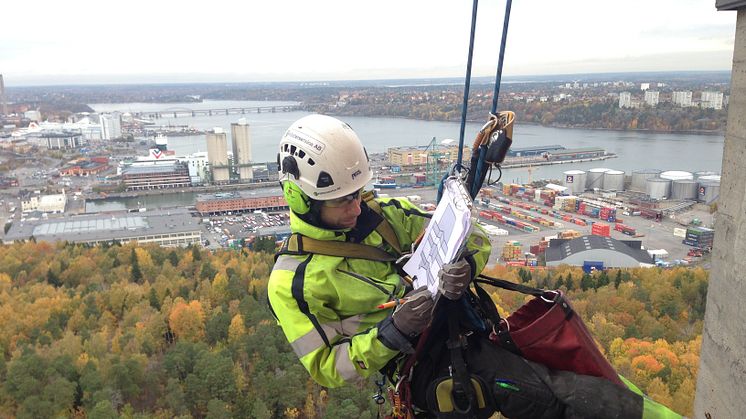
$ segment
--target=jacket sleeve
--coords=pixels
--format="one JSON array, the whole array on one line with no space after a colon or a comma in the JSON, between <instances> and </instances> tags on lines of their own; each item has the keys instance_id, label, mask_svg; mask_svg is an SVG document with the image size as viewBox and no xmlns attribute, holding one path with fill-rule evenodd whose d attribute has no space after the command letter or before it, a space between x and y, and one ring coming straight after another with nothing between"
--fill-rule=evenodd
<instances>
[{"instance_id":1,"label":"jacket sleeve","mask_svg":"<svg viewBox=\"0 0 746 419\"><path fill-rule=\"evenodd\" d=\"M388 310L343 318L329 306L335 302L334 290L330 291L326 276L333 275L334 269L325 269L316 262L309 268L309 263L313 256L298 256L282 255L278 259L270 276L268 287L270 305L287 339L301 362L316 382L326 387L338 387L374 374L399 352L384 345L378 338L378 329L376 324L387 316ZM366 329L363 324L373 325Z\"/></svg>"},{"instance_id":2,"label":"jacket sleeve","mask_svg":"<svg viewBox=\"0 0 746 419\"><path fill-rule=\"evenodd\" d=\"M474 252L472 256L466 257L473 266L472 276L476 276L481 273L487 264L491 253L491 244L488 236L485 230L478 224L474 223L471 233L467 240L467 250Z\"/></svg>"}]
</instances>

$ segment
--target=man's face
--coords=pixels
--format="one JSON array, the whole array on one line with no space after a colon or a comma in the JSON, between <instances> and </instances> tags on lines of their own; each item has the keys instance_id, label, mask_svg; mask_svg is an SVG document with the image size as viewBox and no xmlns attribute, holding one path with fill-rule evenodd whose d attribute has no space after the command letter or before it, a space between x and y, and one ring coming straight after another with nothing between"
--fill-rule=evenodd
<instances>
[{"instance_id":1,"label":"man's face","mask_svg":"<svg viewBox=\"0 0 746 419\"><path fill-rule=\"evenodd\" d=\"M361 194L359 190L357 193L348 196L322 204L320 214L322 222L328 226L335 229L343 229L356 227L357 218L361 212Z\"/></svg>"}]
</instances>

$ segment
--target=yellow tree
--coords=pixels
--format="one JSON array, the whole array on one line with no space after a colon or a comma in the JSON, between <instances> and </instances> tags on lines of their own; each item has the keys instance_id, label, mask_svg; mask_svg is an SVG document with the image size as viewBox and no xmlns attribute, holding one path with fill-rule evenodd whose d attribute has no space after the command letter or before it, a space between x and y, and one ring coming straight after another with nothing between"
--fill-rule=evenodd
<instances>
[{"instance_id":1,"label":"yellow tree","mask_svg":"<svg viewBox=\"0 0 746 419\"><path fill-rule=\"evenodd\" d=\"M234 342L246 334L246 331L243 318L240 314L236 314L232 319L228 331L228 337L230 342Z\"/></svg>"},{"instance_id":2,"label":"yellow tree","mask_svg":"<svg viewBox=\"0 0 746 419\"><path fill-rule=\"evenodd\" d=\"M205 315L202 308L202 304L198 301L194 300L187 304L182 300L177 300L171 309L169 317L169 326L177 338L195 341L199 341L204 337L205 331L205 326L204 321Z\"/></svg>"},{"instance_id":3,"label":"yellow tree","mask_svg":"<svg viewBox=\"0 0 746 419\"><path fill-rule=\"evenodd\" d=\"M668 388L661 378L657 377L650 381L650 383L647 387L647 391L646 392L649 397L658 402L670 407L673 406L673 400L668 389Z\"/></svg>"}]
</instances>

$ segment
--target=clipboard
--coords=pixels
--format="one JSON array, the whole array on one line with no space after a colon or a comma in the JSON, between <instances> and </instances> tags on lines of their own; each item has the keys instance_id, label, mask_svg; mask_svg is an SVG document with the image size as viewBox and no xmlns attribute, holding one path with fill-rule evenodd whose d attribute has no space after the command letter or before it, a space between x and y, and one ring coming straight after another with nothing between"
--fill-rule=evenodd
<instances>
[{"instance_id":1,"label":"clipboard","mask_svg":"<svg viewBox=\"0 0 746 419\"><path fill-rule=\"evenodd\" d=\"M473 202L461 178L453 175L445 179L443 195L427 227L419 245L402 269L413 279L413 285L415 289L425 285L434 297L438 294L439 276L442 266L457 259L471 232L473 220Z\"/></svg>"}]
</instances>

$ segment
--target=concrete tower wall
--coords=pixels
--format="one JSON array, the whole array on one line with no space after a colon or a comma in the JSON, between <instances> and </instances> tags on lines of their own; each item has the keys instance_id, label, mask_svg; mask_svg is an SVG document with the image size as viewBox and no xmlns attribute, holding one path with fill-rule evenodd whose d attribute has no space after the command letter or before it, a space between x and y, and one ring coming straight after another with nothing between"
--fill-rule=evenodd
<instances>
[{"instance_id":1,"label":"concrete tower wall","mask_svg":"<svg viewBox=\"0 0 746 419\"><path fill-rule=\"evenodd\" d=\"M248 165L252 161L251 150L250 125L243 118L237 123L231 124L233 155L237 168L237 172L240 180L248 180L253 179L253 172L252 167Z\"/></svg>"},{"instance_id":2,"label":"concrete tower wall","mask_svg":"<svg viewBox=\"0 0 746 419\"><path fill-rule=\"evenodd\" d=\"M4 75L0 74L0 114L5 115L7 114L7 104L6 100L4 82L3 76Z\"/></svg>"},{"instance_id":3,"label":"concrete tower wall","mask_svg":"<svg viewBox=\"0 0 746 419\"><path fill-rule=\"evenodd\" d=\"M746 200L746 165L743 160L746 155L746 1L718 0L717 5L720 10L738 10L736 28L730 98L723 156L721 186L710 277L694 412L693 417L718 419L743 417L746 410L746 309L743 302L746 297L746 258Z\"/></svg>"},{"instance_id":4,"label":"concrete tower wall","mask_svg":"<svg viewBox=\"0 0 746 419\"><path fill-rule=\"evenodd\" d=\"M227 135L221 130L215 128L215 131L207 134L207 139L208 161L211 168L213 180L214 183L224 183L230 181L229 170L229 165L227 149Z\"/></svg>"}]
</instances>

